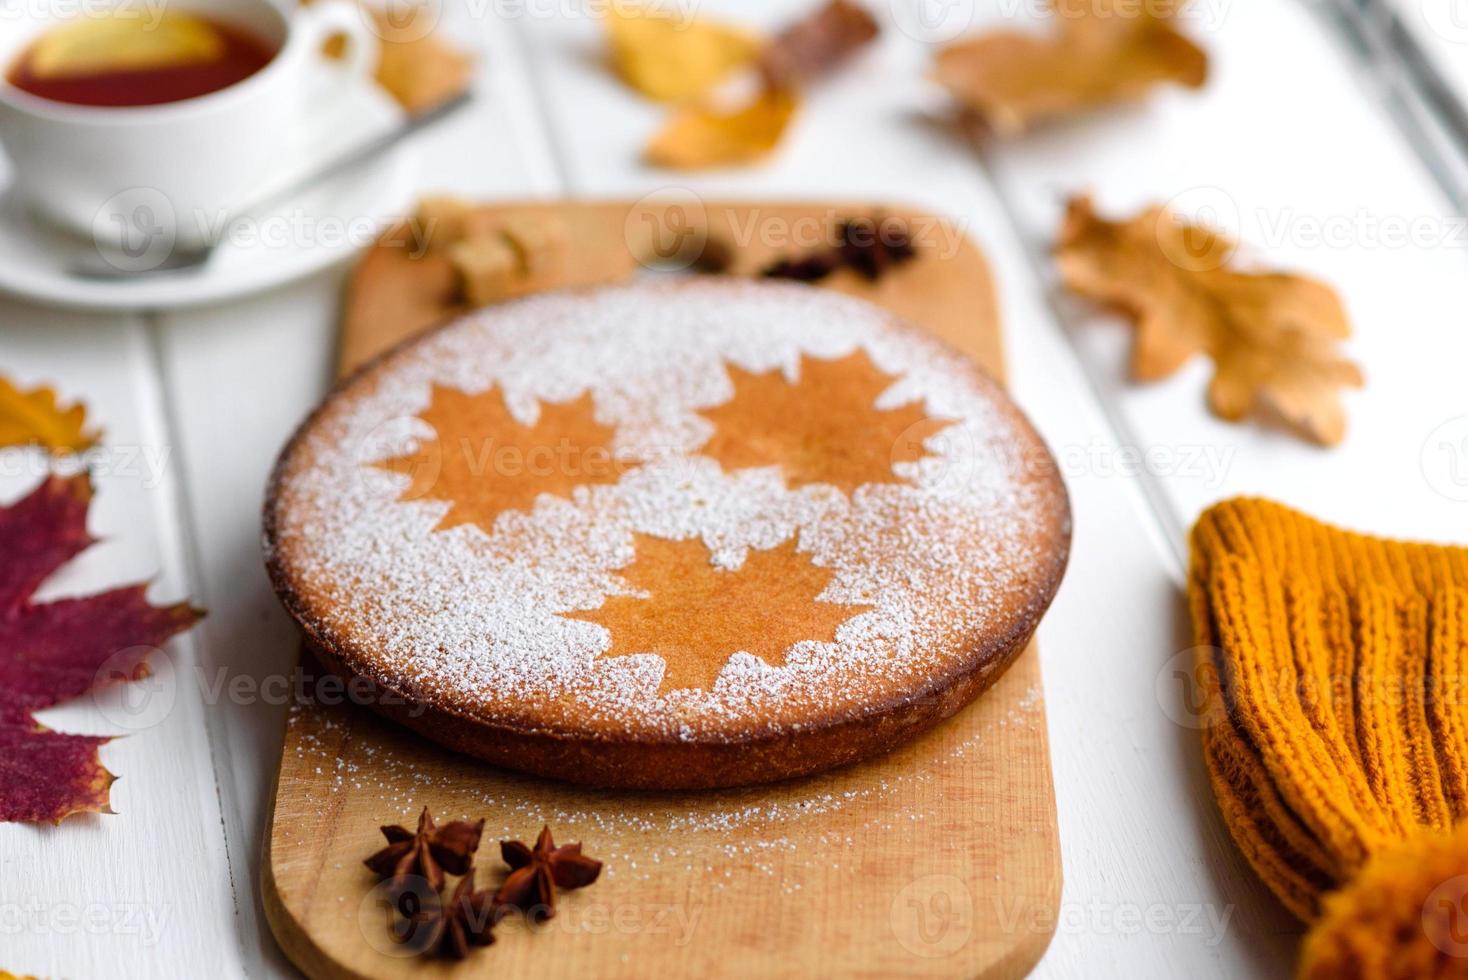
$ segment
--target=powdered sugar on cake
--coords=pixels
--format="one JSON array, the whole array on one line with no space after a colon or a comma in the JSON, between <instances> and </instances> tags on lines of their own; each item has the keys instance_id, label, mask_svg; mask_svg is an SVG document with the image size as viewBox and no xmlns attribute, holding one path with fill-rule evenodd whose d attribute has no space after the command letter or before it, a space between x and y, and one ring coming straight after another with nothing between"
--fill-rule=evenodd
<instances>
[{"instance_id":1,"label":"powdered sugar on cake","mask_svg":"<svg viewBox=\"0 0 1468 980\"><path fill-rule=\"evenodd\" d=\"M515 724L530 704L557 729L574 733L581 719L599 731L705 739L798 725L814 712L859 714L869 700L923 691L923 682L964 653L966 638L1005 629L1026 593L1026 570L1041 562L1062 508L1047 483L1032 476L1044 452L995 389L948 348L894 323L879 309L826 291L723 280L696 286L635 285L588 293L548 294L476 314L390 357L343 390L307 427L292 451L276 491L273 548L294 590L310 597L311 627L334 646L352 649L358 669L428 702L446 704L487 721ZM744 652L732 655L713 689L658 692L664 662L655 654L602 657L612 644L606 628L559 614L599 607L609 595L637 595L617 573L633 561L633 533L704 541L720 568L739 569L749 548L770 549L798 535L799 550L836 573L820 601L868 605L839 628L835 642L798 642L778 668ZM699 410L723 404L734 394L727 366L797 378L802 355L835 360L859 349L896 382L878 398L878 409L919 402L930 417L959 420L927 441L928 459L893 466L905 482L862 485L850 496L827 484L790 489L774 467L727 472L699 452L714 430ZM431 497L401 501L411 479L372 464L413 451L435 435L421 418L436 384L475 393L498 385L514 418L532 426L543 402L565 402L591 392L597 423L614 427L617 458L638 461L617 483L577 487L570 500L542 494L531 512L503 512L490 533L473 523L435 530L451 504Z\"/></svg>"}]
</instances>

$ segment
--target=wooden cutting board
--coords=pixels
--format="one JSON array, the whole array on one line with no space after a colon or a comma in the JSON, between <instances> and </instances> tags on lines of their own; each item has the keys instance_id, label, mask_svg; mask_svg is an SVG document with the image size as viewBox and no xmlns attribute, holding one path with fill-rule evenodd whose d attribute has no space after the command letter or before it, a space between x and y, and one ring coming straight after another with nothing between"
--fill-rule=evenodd
<instances>
[{"instance_id":1,"label":"wooden cutting board","mask_svg":"<svg viewBox=\"0 0 1468 980\"><path fill-rule=\"evenodd\" d=\"M600 792L509 773L436 748L360 707L341 704L340 690L324 684L289 715L263 869L264 904L271 926L288 956L312 977L951 976L1016 977L1029 972L1050 940L1059 910L1061 871L1038 659L1032 648L975 704L916 742L882 758L824 775L772 786L698 793ZM496 929L497 943L460 963L418 957L392 942L382 902L361 860L380 846L379 823L412 824L424 804L440 819L487 817L479 887L495 883L505 871L493 842L506 837L532 840L544 822L606 864L594 887L566 894L555 919L536 928L513 920ZM564 256L521 286L524 290L619 280L639 271L639 255L686 256L704 233L734 245L734 272L754 272L775 256L800 253L843 217L873 214L871 206L645 201L629 203L560 203L488 207L493 216L553 216L566 232ZM1002 369L995 295L986 264L976 247L946 222L899 207L882 211L909 220L920 257L872 285L844 271L826 282L833 288L867 298L936 332L999 375ZM411 236L399 228L363 257L346 296L340 363L345 372L412 333L455 314L453 270L439 256L409 257Z\"/></svg>"}]
</instances>

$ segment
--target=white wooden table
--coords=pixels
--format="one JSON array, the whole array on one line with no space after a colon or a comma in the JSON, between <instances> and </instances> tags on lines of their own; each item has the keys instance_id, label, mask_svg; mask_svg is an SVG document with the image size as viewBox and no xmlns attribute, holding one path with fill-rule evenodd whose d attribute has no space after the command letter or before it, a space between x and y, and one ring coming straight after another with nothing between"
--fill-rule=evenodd
<instances>
[{"instance_id":1,"label":"white wooden table","mask_svg":"<svg viewBox=\"0 0 1468 980\"><path fill-rule=\"evenodd\" d=\"M575 0L448 0L444 28L481 57L478 105L422 139L421 188L489 198L635 196L672 187L721 196L816 196L913 202L954 217L990 254L1000 285L1013 388L1065 465L1077 520L1071 571L1040 633L1065 869L1064 910L1040 976L1287 976L1300 929L1251 877L1219 820L1168 663L1191 644L1180 590L1186 526L1208 502L1237 493L1264 493L1333 520L1383 533L1468 541L1467 231L1364 82L1367 78L1303 2L1212 0L1192 30L1213 56L1214 77L1202 93L1162 92L1146 106L1064 126L996 154L988 165L924 118L943 98L924 77L930 40L1024 4L977 0L929 4L939 29L925 37L891 28L876 51L814 94L779 157L759 169L676 177L642 167L637 150L664 113L623 89L600 64L598 26ZM84 398L107 435L92 528L106 539L57 578L47 592L60 595L151 577L155 600L191 597L210 609L204 624L171 646L151 705L134 715L107 701L48 711L45 721L66 731L131 732L104 750L119 816L73 819L58 828L0 825L0 969L75 978L290 974L259 913L258 867L284 708L276 693L252 683L291 672L296 644L261 571L257 522L266 473L284 439L329 383L340 272L225 307L153 316L77 316L0 300L0 372ZM1358 329L1350 350L1367 369L1367 389L1350 397L1347 442L1330 452L1255 427L1223 425L1204 410L1205 362L1146 389L1123 384L1127 331L1054 296L1037 254L1053 231L1064 195L1086 189L1116 214L1157 199L1210 208L1271 261L1338 284ZM749 22L777 25L805 3L709 1L699 8ZM13 500L39 478L35 456L0 453L0 500ZM1427 32L1439 54L1468 68L1468 30ZM871 0L888 24L915 0ZM1403 243L1389 228L1426 229Z\"/></svg>"}]
</instances>

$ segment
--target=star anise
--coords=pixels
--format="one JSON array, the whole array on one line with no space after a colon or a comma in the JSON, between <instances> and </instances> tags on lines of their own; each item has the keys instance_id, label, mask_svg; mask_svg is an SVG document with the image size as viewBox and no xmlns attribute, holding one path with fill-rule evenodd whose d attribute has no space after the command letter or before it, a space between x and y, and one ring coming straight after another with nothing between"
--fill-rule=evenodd
<instances>
[{"instance_id":1,"label":"star anise","mask_svg":"<svg viewBox=\"0 0 1468 980\"><path fill-rule=\"evenodd\" d=\"M850 268L869 282L877 281L891 268L915 258L916 253L907 225L898 219L877 217L848 219L837 225L838 244L794 258L777 259L760 273L767 278L780 278L812 283L821 281L839 269Z\"/></svg>"},{"instance_id":2,"label":"star anise","mask_svg":"<svg viewBox=\"0 0 1468 980\"><path fill-rule=\"evenodd\" d=\"M398 825L380 827L389 844L365 860L364 864L382 879L389 879L394 893L413 887L411 878L422 877L435 892L443 887L445 870L456 875L466 874L472 866L472 856L479 846L484 820L472 822L457 820L438 828L426 806L420 816L416 833Z\"/></svg>"},{"instance_id":3,"label":"star anise","mask_svg":"<svg viewBox=\"0 0 1468 980\"><path fill-rule=\"evenodd\" d=\"M833 250L826 250L802 257L778 259L763 270L761 274L765 278L788 279L800 282L812 283L822 281L838 269L841 263L839 254Z\"/></svg>"},{"instance_id":4,"label":"star anise","mask_svg":"<svg viewBox=\"0 0 1468 980\"><path fill-rule=\"evenodd\" d=\"M492 929L503 915L492 889L478 890L474 888L475 869L471 866L458 882L451 895L445 902L431 903L409 917L415 926L430 929L429 940L422 949L455 959L465 959L475 946L486 946L495 942Z\"/></svg>"},{"instance_id":5,"label":"star anise","mask_svg":"<svg viewBox=\"0 0 1468 980\"><path fill-rule=\"evenodd\" d=\"M588 886L597 879L603 864L583 855L579 842L556 847L547 824L542 830L533 848L519 841L501 841L502 858L513 869L498 891L495 902L508 908L514 908L538 918L551 918L554 914L556 887L569 890Z\"/></svg>"},{"instance_id":6,"label":"star anise","mask_svg":"<svg viewBox=\"0 0 1468 980\"><path fill-rule=\"evenodd\" d=\"M888 219L852 219L842 223L840 230L841 244L839 248L842 264L852 269L868 281L876 281L891 267L905 262L915 257L915 251L908 230L904 224Z\"/></svg>"},{"instance_id":7,"label":"star anise","mask_svg":"<svg viewBox=\"0 0 1468 980\"><path fill-rule=\"evenodd\" d=\"M702 247L689 265L693 271L701 274L714 275L726 272L734 263L734 252L730 245L722 239L710 236L702 243Z\"/></svg>"}]
</instances>

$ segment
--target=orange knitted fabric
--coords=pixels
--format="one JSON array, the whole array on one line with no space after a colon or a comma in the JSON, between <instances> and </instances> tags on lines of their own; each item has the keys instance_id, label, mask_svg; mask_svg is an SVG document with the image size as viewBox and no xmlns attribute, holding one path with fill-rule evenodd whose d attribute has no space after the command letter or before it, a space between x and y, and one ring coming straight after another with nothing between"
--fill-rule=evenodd
<instances>
[{"instance_id":1,"label":"orange knitted fabric","mask_svg":"<svg viewBox=\"0 0 1468 980\"><path fill-rule=\"evenodd\" d=\"M1200 655L1196 673L1207 703L1223 706L1203 728L1204 753L1222 813L1241 851L1284 904L1314 927L1303 949L1300 976L1362 978L1468 976L1468 877L1457 892L1456 875L1468 875L1468 832L1461 829L1468 801L1468 549L1404 543L1345 532L1269 501L1236 498L1206 511L1193 530L1189 598Z\"/></svg>"}]
</instances>

